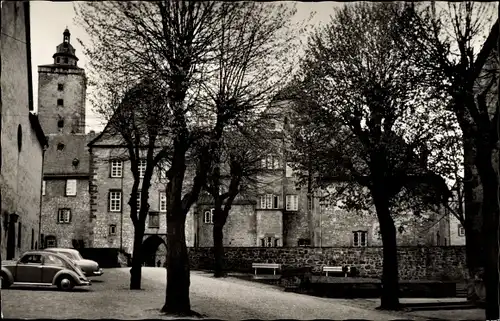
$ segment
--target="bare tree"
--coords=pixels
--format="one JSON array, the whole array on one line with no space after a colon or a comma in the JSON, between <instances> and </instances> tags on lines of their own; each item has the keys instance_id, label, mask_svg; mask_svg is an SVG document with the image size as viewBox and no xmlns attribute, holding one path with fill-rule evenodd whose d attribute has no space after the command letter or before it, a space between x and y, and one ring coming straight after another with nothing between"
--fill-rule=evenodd
<instances>
[{"instance_id":1,"label":"bare tree","mask_svg":"<svg viewBox=\"0 0 500 321\"><path fill-rule=\"evenodd\" d=\"M259 13L273 11L252 4L235 2L155 1L151 2L108 2L79 4L77 11L81 22L94 42L84 47L96 75L113 75L114 79L140 79L151 77L161 84L162 98L168 110L169 121L163 125L168 128L171 141L170 168L165 172L168 179L166 190L167 198L167 239L168 247L166 300L162 312L184 315L192 314L189 297L189 263L185 235L185 219L190 208L197 199L206 181L208 172L220 149L220 142L225 127L239 119L240 115L265 103L267 92L256 90L259 83L266 82L264 88L272 88L273 81L265 78L272 71L279 80L284 70L263 61L263 57L280 61L280 56L268 57L273 53L278 53L274 44L275 34L262 35L262 30L251 28L259 22L267 26L265 19L268 15ZM207 130L198 130L196 119L206 115L210 117L213 125ZM185 192L186 171L190 161L196 169L189 190ZM250 27L246 30L239 22L249 23ZM277 16L283 18L284 10L278 10ZM256 14L247 8L257 9ZM233 38L234 34L242 38Z\"/></svg>"},{"instance_id":2,"label":"bare tree","mask_svg":"<svg viewBox=\"0 0 500 321\"><path fill-rule=\"evenodd\" d=\"M115 98L110 101L103 101L95 105L102 114L111 117L103 134L114 139L117 146L123 146L124 152L123 159L130 161L130 169L133 175L133 182L131 194L128 203L130 207L130 217L134 227L134 235L130 289L141 289L141 267L144 259L142 255L142 245L145 229L145 223L149 210L149 190L154 170L159 161L167 157L170 151L169 128L162 125L169 121L170 116L164 103L159 95L163 90L157 87L158 83L151 79L145 79L126 91L119 102L120 91L108 84L108 93ZM140 200L138 209L138 196Z\"/></svg>"},{"instance_id":3,"label":"bare tree","mask_svg":"<svg viewBox=\"0 0 500 321\"><path fill-rule=\"evenodd\" d=\"M353 207L361 209L374 206L379 222L383 245L383 261L381 309L399 309L398 266L397 262L396 229L391 211L398 206L399 194L425 186L427 201L437 203L448 196L448 190L442 178L430 171L425 165L426 148L429 141L438 139L434 120L440 116L418 107L422 104L435 107L440 101L428 91L420 79L426 75L411 63L405 51L399 50L392 39L394 24L404 11L404 5L397 3L370 4L365 3L345 6L336 13L329 25L312 36L304 60L299 85L299 94L301 98L296 106L304 118L295 143L298 154L297 161L311 171L311 162L318 181L323 183L340 182L344 190L349 188Z\"/></svg>"},{"instance_id":4,"label":"bare tree","mask_svg":"<svg viewBox=\"0 0 500 321\"><path fill-rule=\"evenodd\" d=\"M465 220L467 259L470 280L468 297L474 300L474 283L484 266L487 304L486 313L487 319L495 319L499 318L498 299L498 230L498 184L493 163L493 159L498 141L498 107L495 84L498 78L498 58L495 52L498 36L498 21L493 24L494 6L490 3L471 2L449 3L445 7L433 2L409 7L401 22L402 47L414 53L411 58L420 68L424 68L434 75L432 85L449 99L443 107L455 113L462 132L464 149L464 164ZM473 197L482 188L482 201Z\"/></svg>"},{"instance_id":5,"label":"bare tree","mask_svg":"<svg viewBox=\"0 0 500 321\"><path fill-rule=\"evenodd\" d=\"M244 129L240 126L231 128L224 133L219 154L208 174L205 189L210 195L214 203L213 228L214 252L214 277L226 277L224 258L223 229L226 223L234 201L239 197L243 199L254 199L257 192L265 183L258 179L265 174L265 170L262 166L262 161L269 152L272 142L265 133L270 133L261 125L266 121L271 121L266 117L259 117L259 121L247 122Z\"/></svg>"}]
</instances>

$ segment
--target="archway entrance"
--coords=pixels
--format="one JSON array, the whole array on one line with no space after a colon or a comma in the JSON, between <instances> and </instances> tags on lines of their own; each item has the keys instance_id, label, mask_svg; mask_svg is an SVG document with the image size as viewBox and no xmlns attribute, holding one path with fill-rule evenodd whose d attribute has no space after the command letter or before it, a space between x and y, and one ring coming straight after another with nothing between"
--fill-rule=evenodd
<instances>
[{"instance_id":1,"label":"archway entrance","mask_svg":"<svg viewBox=\"0 0 500 321\"><path fill-rule=\"evenodd\" d=\"M144 240L142 247L143 247L143 251L144 265L154 267L159 265L163 267L166 259L167 248L164 240L160 237L156 235L151 235Z\"/></svg>"}]
</instances>

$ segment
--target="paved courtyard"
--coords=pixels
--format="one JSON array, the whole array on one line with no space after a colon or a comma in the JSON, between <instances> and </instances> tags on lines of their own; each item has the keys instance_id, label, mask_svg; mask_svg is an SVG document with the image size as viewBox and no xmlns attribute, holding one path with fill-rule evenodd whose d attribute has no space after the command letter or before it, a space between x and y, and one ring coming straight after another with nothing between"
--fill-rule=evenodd
<instances>
[{"instance_id":1,"label":"paved courtyard","mask_svg":"<svg viewBox=\"0 0 500 321\"><path fill-rule=\"evenodd\" d=\"M192 309L207 318L237 320L246 319L330 319L336 320L353 319L380 320L428 320L430 316L422 318L414 314L410 314L376 311L377 302L366 300L349 300L321 298L286 292L275 286L251 282L235 278L215 279L210 274L202 272L191 272L191 297ZM86 319L105 318L122 319L169 318L158 312L164 302L166 269L160 268L143 268L143 290L133 291L128 290L129 268L119 269L107 269L102 277L93 278L93 283L89 290L77 290L67 293L52 289L26 288L16 287L2 291L2 304L5 318L19 318L38 319L42 318L63 319L73 318Z\"/></svg>"}]
</instances>

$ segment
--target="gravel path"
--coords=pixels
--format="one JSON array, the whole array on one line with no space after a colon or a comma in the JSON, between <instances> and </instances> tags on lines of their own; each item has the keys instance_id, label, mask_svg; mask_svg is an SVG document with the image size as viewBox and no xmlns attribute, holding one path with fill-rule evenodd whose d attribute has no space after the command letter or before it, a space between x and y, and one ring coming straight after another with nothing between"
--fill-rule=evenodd
<instances>
[{"instance_id":1,"label":"gravel path","mask_svg":"<svg viewBox=\"0 0 500 321\"><path fill-rule=\"evenodd\" d=\"M103 276L92 278L93 284L89 289L78 289L71 292L62 292L54 288L39 288L13 287L2 291L2 307L5 318L36 319L175 319L162 315L159 311L164 302L166 278L166 270L162 268L143 268L143 290L129 291L129 268L106 269ZM424 320L419 317L373 310L376 304L365 300L363 301L321 298L286 292L278 287L234 278L216 279L207 273L192 271L190 287L192 309L207 318L232 320L255 319L302 319L306 320L317 319L345 320L349 319L382 320Z\"/></svg>"},{"instance_id":2,"label":"gravel path","mask_svg":"<svg viewBox=\"0 0 500 321\"><path fill-rule=\"evenodd\" d=\"M234 320L251 319L261 319L265 320L276 319L298 319L302 320L323 319L343 320L349 319L384 320L401 320L406 318L401 314L377 311L361 307L354 302L348 302L351 300L343 300L314 297L295 293L285 292L280 287L247 281L230 277L223 279L214 278L208 273L193 271L191 275L191 289L190 287L192 310L211 318ZM142 277L165 285L166 270L158 268L145 268ZM420 319L411 317L412 321Z\"/></svg>"}]
</instances>

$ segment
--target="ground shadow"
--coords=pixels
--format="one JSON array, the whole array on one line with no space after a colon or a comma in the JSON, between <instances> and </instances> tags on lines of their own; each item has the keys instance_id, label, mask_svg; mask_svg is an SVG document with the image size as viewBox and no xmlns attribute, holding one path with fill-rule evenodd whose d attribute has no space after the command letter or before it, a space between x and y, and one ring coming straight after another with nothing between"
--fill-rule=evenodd
<instances>
[{"instance_id":1,"label":"ground shadow","mask_svg":"<svg viewBox=\"0 0 500 321\"><path fill-rule=\"evenodd\" d=\"M26 286L12 286L7 289L2 289L2 291L17 290L39 291L45 291L62 292L60 293L67 292L90 292L91 290L92 289L84 288L75 288L71 290L67 291L62 291L55 287L46 287Z\"/></svg>"}]
</instances>

